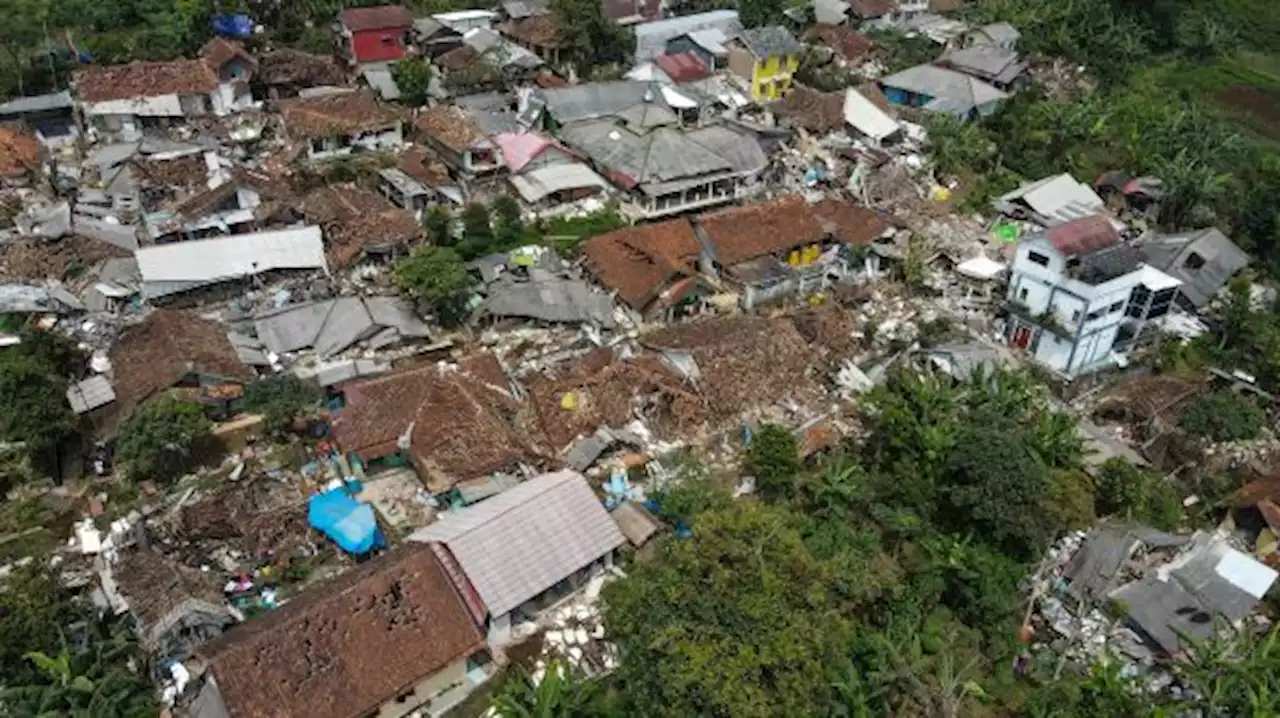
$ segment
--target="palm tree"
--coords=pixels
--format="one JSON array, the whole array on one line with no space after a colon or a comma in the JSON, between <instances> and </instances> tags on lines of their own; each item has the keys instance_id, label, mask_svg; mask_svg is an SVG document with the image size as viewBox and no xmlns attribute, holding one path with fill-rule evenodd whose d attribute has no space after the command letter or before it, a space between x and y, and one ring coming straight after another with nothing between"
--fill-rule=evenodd
<instances>
[{"instance_id":1,"label":"palm tree","mask_svg":"<svg viewBox=\"0 0 1280 718\"><path fill-rule=\"evenodd\" d=\"M0 708L5 716L16 718L150 718L157 712L151 685L130 666L135 646L126 635L118 631L99 638L87 654L73 656L65 644L54 657L39 651L27 653L25 657L35 665L45 679L39 683L0 690Z\"/></svg>"},{"instance_id":2,"label":"palm tree","mask_svg":"<svg viewBox=\"0 0 1280 718\"><path fill-rule=\"evenodd\" d=\"M497 718L606 718L615 714L616 709L612 704L612 697L604 683L597 679L581 679L566 661L555 661L550 664L541 680L536 682L530 676L523 674L508 678L493 699L491 707Z\"/></svg>"}]
</instances>

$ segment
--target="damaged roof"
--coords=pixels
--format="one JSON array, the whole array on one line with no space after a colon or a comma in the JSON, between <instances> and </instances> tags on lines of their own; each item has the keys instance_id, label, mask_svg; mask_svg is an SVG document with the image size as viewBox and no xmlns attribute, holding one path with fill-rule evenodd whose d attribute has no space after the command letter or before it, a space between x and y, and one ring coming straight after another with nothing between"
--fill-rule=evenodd
<instances>
[{"instance_id":1,"label":"damaged roof","mask_svg":"<svg viewBox=\"0 0 1280 718\"><path fill-rule=\"evenodd\" d=\"M381 250L407 246L422 237L422 228L412 215L400 209L392 207L375 214L368 214L331 224L325 228L327 239L326 255L329 265L335 269L343 268L361 259L367 251Z\"/></svg>"},{"instance_id":2,"label":"damaged roof","mask_svg":"<svg viewBox=\"0 0 1280 718\"><path fill-rule=\"evenodd\" d=\"M239 43L220 36L215 36L199 49L199 56L208 62L213 68L218 69L230 61L238 59L243 61L251 67L256 67L258 63L245 49L243 45Z\"/></svg>"},{"instance_id":3,"label":"damaged roof","mask_svg":"<svg viewBox=\"0 0 1280 718\"><path fill-rule=\"evenodd\" d=\"M803 406L817 406L826 400L826 392L811 371L819 359L790 319L738 315L684 323L641 336L638 341L656 350L680 350L692 359L696 370L695 384L708 412L709 421L720 424L737 420L744 414L773 405L785 399Z\"/></svg>"},{"instance_id":4,"label":"damaged roof","mask_svg":"<svg viewBox=\"0 0 1280 718\"><path fill-rule=\"evenodd\" d=\"M359 90L310 97L281 100L278 104L280 114L289 132L303 137L314 138L385 129L399 123L402 118L400 111L378 103L373 94L367 91Z\"/></svg>"},{"instance_id":5,"label":"damaged roof","mask_svg":"<svg viewBox=\"0 0 1280 718\"><path fill-rule=\"evenodd\" d=\"M378 378L350 383L346 389L348 405L334 422L334 434L342 446L368 460L394 453L403 436L407 438L408 452L432 491L443 491L460 481L478 478L532 456L511 418L520 407L493 355L483 354L452 365L442 363L420 366Z\"/></svg>"},{"instance_id":6,"label":"damaged roof","mask_svg":"<svg viewBox=\"0 0 1280 718\"><path fill-rule=\"evenodd\" d=\"M764 59L774 57L783 57L798 53L804 48L790 31L784 27L779 25L750 28L743 31L738 38L750 53L758 59Z\"/></svg>"},{"instance_id":7,"label":"damaged roof","mask_svg":"<svg viewBox=\"0 0 1280 718\"><path fill-rule=\"evenodd\" d=\"M489 284L485 289L486 297L475 312L480 315L529 319L553 323L589 323L609 329L614 327L613 304L610 296L595 289L584 280L560 277L548 274L534 277L535 270L530 269L531 278L525 282L503 278Z\"/></svg>"},{"instance_id":8,"label":"damaged roof","mask_svg":"<svg viewBox=\"0 0 1280 718\"><path fill-rule=\"evenodd\" d=\"M1194 307L1204 307L1224 287L1230 278L1248 266L1250 257L1217 228L1208 228L1183 234L1158 236L1143 242L1139 248L1146 263L1182 281L1181 292Z\"/></svg>"},{"instance_id":9,"label":"damaged roof","mask_svg":"<svg viewBox=\"0 0 1280 718\"><path fill-rule=\"evenodd\" d=\"M488 141L488 134L483 130L472 112L456 105L436 105L422 110L414 121L414 128L419 132L439 142L445 147L456 152L460 153Z\"/></svg>"},{"instance_id":10,"label":"damaged roof","mask_svg":"<svg viewBox=\"0 0 1280 718\"><path fill-rule=\"evenodd\" d=\"M406 150L400 157L398 167L406 174L429 187L437 187L454 183L448 172L447 166L438 160L424 148L415 145Z\"/></svg>"},{"instance_id":11,"label":"damaged roof","mask_svg":"<svg viewBox=\"0 0 1280 718\"><path fill-rule=\"evenodd\" d=\"M151 298L163 297L220 282L240 279L275 270L328 270L320 227L303 226L288 229L218 237L148 246L138 250L136 256L144 284L144 293Z\"/></svg>"},{"instance_id":12,"label":"damaged roof","mask_svg":"<svg viewBox=\"0 0 1280 718\"><path fill-rule=\"evenodd\" d=\"M582 251L586 269L603 285L616 292L618 297L634 309L642 311L651 304L674 278L691 275L701 250L692 225L686 218L624 228L595 237L583 244Z\"/></svg>"},{"instance_id":13,"label":"damaged roof","mask_svg":"<svg viewBox=\"0 0 1280 718\"><path fill-rule=\"evenodd\" d=\"M568 470L537 476L477 505L447 515L410 536L410 541L445 544L493 617L502 616L604 556L627 541L581 474Z\"/></svg>"},{"instance_id":14,"label":"damaged roof","mask_svg":"<svg viewBox=\"0 0 1280 718\"><path fill-rule=\"evenodd\" d=\"M598 165L609 170L610 179L627 189L641 188L647 192L660 193L664 183L734 171L733 165L725 158L693 140L682 130L669 127L658 127L642 134L638 134L609 120L598 120L567 126L562 131L562 136L567 144L584 152Z\"/></svg>"},{"instance_id":15,"label":"damaged roof","mask_svg":"<svg viewBox=\"0 0 1280 718\"><path fill-rule=\"evenodd\" d=\"M310 87L345 84L346 79L344 71L334 58L330 56L317 55L288 48L283 48L263 54L259 60L255 81L268 85L297 85L303 87Z\"/></svg>"},{"instance_id":16,"label":"damaged roof","mask_svg":"<svg viewBox=\"0 0 1280 718\"><path fill-rule=\"evenodd\" d=\"M1046 230L1044 236L1056 250L1066 257L1084 255L1121 244L1122 239L1111 220L1100 214L1069 221Z\"/></svg>"},{"instance_id":17,"label":"damaged roof","mask_svg":"<svg viewBox=\"0 0 1280 718\"><path fill-rule=\"evenodd\" d=\"M125 329L110 351L117 402L122 412L127 412L155 393L168 389L188 374L197 373L232 379L250 379L254 374L244 365L222 326L189 312L163 309L157 309L149 314L141 323Z\"/></svg>"},{"instance_id":18,"label":"damaged roof","mask_svg":"<svg viewBox=\"0 0 1280 718\"><path fill-rule=\"evenodd\" d=\"M857 62L861 60L873 50L874 44L870 38L849 27L841 25L817 24L809 29L805 34L805 40L812 42L820 43L830 48L835 54L846 62Z\"/></svg>"},{"instance_id":19,"label":"damaged roof","mask_svg":"<svg viewBox=\"0 0 1280 718\"><path fill-rule=\"evenodd\" d=\"M842 92L820 92L803 85L796 85L779 101L775 103L772 108L779 117L809 132L821 135L839 131L843 128L845 120L844 112L845 96Z\"/></svg>"},{"instance_id":20,"label":"damaged roof","mask_svg":"<svg viewBox=\"0 0 1280 718\"><path fill-rule=\"evenodd\" d=\"M202 649L230 718L254 718L262 716L307 716L333 718L360 718L411 690L424 679L484 648L484 637L431 547L408 544L356 567L325 584L314 587L266 615L234 628Z\"/></svg>"},{"instance_id":21,"label":"damaged roof","mask_svg":"<svg viewBox=\"0 0 1280 718\"><path fill-rule=\"evenodd\" d=\"M538 14L517 19L510 20L502 24L501 29L502 34L535 47L551 48L559 47L562 43L560 37L560 31L556 20L548 14Z\"/></svg>"},{"instance_id":22,"label":"damaged roof","mask_svg":"<svg viewBox=\"0 0 1280 718\"><path fill-rule=\"evenodd\" d=\"M55 238L41 238L19 237L0 243L0 281L58 279L65 279L74 274L80 274L104 259L132 257L131 252L108 243L73 234Z\"/></svg>"},{"instance_id":23,"label":"damaged roof","mask_svg":"<svg viewBox=\"0 0 1280 718\"><path fill-rule=\"evenodd\" d=\"M425 338L429 336L428 327L414 313L408 301L400 297L344 297L289 306L264 313L254 317L255 332L268 350L279 355L312 347L323 358L339 353L358 342L369 340L375 348L409 338Z\"/></svg>"},{"instance_id":24,"label":"damaged roof","mask_svg":"<svg viewBox=\"0 0 1280 718\"><path fill-rule=\"evenodd\" d=\"M168 61L140 61L119 65L88 66L76 70L73 75L76 98L80 101L93 103L169 95L206 94L218 89L219 80L213 68L204 59L177 59Z\"/></svg>"}]
</instances>

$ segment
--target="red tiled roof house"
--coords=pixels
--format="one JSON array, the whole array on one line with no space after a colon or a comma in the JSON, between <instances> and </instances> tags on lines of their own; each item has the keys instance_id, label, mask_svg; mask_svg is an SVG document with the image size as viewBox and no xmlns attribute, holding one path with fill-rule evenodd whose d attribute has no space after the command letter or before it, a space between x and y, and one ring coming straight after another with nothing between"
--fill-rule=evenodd
<instances>
[{"instance_id":1,"label":"red tiled roof house","mask_svg":"<svg viewBox=\"0 0 1280 718\"><path fill-rule=\"evenodd\" d=\"M888 223L872 210L833 199L811 204L801 197L792 195L764 203L729 209L699 217L697 223L698 237L726 278L741 287L741 304L745 310L787 296L817 291L855 270L854 257L847 247L870 244L888 228Z\"/></svg>"},{"instance_id":2,"label":"red tiled roof house","mask_svg":"<svg viewBox=\"0 0 1280 718\"><path fill-rule=\"evenodd\" d=\"M413 17L406 7L395 5L347 8L339 13L336 29L341 41L343 55L351 65L399 60L407 54L406 38L413 25Z\"/></svg>"}]
</instances>

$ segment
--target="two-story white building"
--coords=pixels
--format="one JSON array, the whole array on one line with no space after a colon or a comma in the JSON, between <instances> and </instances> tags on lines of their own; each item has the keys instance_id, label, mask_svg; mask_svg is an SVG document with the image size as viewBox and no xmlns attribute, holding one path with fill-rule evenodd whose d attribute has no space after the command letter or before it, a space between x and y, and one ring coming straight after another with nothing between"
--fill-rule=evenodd
<instances>
[{"instance_id":1,"label":"two-story white building","mask_svg":"<svg viewBox=\"0 0 1280 718\"><path fill-rule=\"evenodd\" d=\"M1137 248L1125 243L1109 218L1095 215L1063 223L1020 243L1013 263L1007 297L1008 319L1006 338L1012 346L1030 351L1035 359L1055 371L1072 378L1105 367L1142 332L1147 322L1168 312L1181 281L1144 263Z\"/></svg>"}]
</instances>

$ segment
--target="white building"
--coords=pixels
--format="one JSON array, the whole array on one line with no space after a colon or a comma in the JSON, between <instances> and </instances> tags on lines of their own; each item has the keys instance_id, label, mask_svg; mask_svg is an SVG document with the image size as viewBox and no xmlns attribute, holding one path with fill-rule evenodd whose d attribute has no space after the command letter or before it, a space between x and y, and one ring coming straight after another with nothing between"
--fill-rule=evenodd
<instances>
[{"instance_id":1,"label":"white building","mask_svg":"<svg viewBox=\"0 0 1280 718\"><path fill-rule=\"evenodd\" d=\"M76 71L73 84L77 107L90 127L96 131L117 134L124 140L138 139L145 127L183 121L187 118L209 115L220 116L252 106L252 99L246 83L221 79L209 62L202 58L88 67Z\"/></svg>"},{"instance_id":2,"label":"white building","mask_svg":"<svg viewBox=\"0 0 1280 718\"><path fill-rule=\"evenodd\" d=\"M1143 263L1138 249L1124 242L1109 219L1096 215L1064 223L1020 243L1012 266L1007 298L1009 320L1005 337L1014 346L1031 352L1037 361L1070 378L1105 367L1142 332L1146 322L1168 313L1181 281Z\"/></svg>"}]
</instances>

